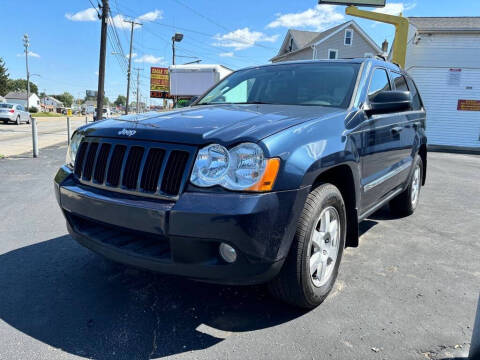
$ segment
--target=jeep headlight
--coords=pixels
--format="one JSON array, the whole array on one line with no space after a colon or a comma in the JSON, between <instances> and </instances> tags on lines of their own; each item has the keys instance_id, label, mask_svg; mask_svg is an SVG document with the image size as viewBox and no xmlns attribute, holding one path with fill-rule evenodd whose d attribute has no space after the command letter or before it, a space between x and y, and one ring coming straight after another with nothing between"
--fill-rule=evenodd
<instances>
[{"instance_id":1,"label":"jeep headlight","mask_svg":"<svg viewBox=\"0 0 480 360\"><path fill-rule=\"evenodd\" d=\"M72 136L71 138L70 145L68 146L66 158L66 164L72 167L73 168L75 164L75 160L77 152L81 142L82 141L84 136L77 132L75 132Z\"/></svg>"},{"instance_id":2,"label":"jeep headlight","mask_svg":"<svg viewBox=\"0 0 480 360\"><path fill-rule=\"evenodd\" d=\"M207 187L218 185L230 190L245 191L267 191L271 190L278 172L280 161L278 158L266 159L262 149L257 144L251 143L243 143L228 150L224 147L217 144L213 144L201 149L198 153L190 180L192 184L201 187Z\"/></svg>"}]
</instances>

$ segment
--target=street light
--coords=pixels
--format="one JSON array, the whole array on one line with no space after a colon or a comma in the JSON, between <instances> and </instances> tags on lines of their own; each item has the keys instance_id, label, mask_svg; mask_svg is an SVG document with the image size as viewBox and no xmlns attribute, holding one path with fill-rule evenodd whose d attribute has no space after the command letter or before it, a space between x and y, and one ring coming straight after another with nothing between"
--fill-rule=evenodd
<instances>
[{"instance_id":1,"label":"street light","mask_svg":"<svg viewBox=\"0 0 480 360\"><path fill-rule=\"evenodd\" d=\"M175 65L175 42L181 42L183 39L184 35L180 33L175 33L173 37L172 35L172 65Z\"/></svg>"}]
</instances>

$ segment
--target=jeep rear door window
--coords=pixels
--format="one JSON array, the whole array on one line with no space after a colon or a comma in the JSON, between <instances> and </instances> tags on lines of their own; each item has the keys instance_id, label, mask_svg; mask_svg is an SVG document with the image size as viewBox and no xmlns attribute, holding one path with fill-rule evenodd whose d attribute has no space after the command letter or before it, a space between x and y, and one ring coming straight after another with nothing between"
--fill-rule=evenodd
<instances>
[{"instance_id":1,"label":"jeep rear door window","mask_svg":"<svg viewBox=\"0 0 480 360\"><path fill-rule=\"evenodd\" d=\"M423 105L422 106L422 101L419 94L418 90L414 82L409 78L407 79L408 85L408 86L412 95L412 106L413 110L421 110Z\"/></svg>"},{"instance_id":2,"label":"jeep rear door window","mask_svg":"<svg viewBox=\"0 0 480 360\"><path fill-rule=\"evenodd\" d=\"M396 90L401 91L409 91L405 77L403 75L393 72L391 72L393 81L395 85Z\"/></svg>"},{"instance_id":3,"label":"jeep rear door window","mask_svg":"<svg viewBox=\"0 0 480 360\"><path fill-rule=\"evenodd\" d=\"M373 97L377 94L382 91L386 91L391 90L391 88L388 76L386 70L382 69L375 69L373 74L372 77L370 85L368 94L369 98Z\"/></svg>"},{"instance_id":4,"label":"jeep rear door window","mask_svg":"<svg viewBox=\"0 0 480 360\"><path fill-rule=\"evenodd\" d=\"M196 105L217 104L247 104L251 103L258 104L297 105L341 107L345 108L349 106L359 70L359 64L343 63L304 63L302 64L294 64L276 65L258 68L252 68L239 71L226 78L200 100Z\"/></svg>"}]
</instances>

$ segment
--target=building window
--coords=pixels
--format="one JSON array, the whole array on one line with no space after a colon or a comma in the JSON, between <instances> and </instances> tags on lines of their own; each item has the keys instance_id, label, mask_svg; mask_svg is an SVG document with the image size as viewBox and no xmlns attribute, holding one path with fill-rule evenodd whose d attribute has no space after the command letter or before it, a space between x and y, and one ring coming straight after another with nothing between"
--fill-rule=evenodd
<instances>
[{"instance_id":1,"label":"building window","mask_svg":"<svg viewBox=\"0 0 480 360\"><path fill-rule=\"evenodd\" d=\"M337 59L338 57L338 50L336 49L329 49L328 52L328 59Z\"/></svg>"},{"instance_id":2,"label":"building window","mask_svg":"<svg viewBox=\"0 0 480 360\"><path fill-rule=\"evenodd\" d=\"M289 52L291 52L293 51L293 38L290 39Z\"/></svg>"},{"instance_id":3,"label":"building window","mask_svg":"<svg viewBox=\"0 0 480 360\"><path fill-rule=\"evenodd\" d=\"M344 45L349 46L353 45L352 44L353 38L353 31L350 29L346 29L345 32Z\"/></svg>"}]
</instances>

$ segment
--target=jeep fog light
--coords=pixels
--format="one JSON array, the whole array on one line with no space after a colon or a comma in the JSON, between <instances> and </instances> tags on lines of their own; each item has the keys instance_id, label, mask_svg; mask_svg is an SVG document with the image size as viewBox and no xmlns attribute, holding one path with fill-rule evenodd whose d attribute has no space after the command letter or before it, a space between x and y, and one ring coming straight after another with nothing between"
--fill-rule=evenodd
<instances>
[{"instance_id":1,"label":"jeep fog light","mask_svg":"<svg viewBox=\"0 0 480 360\"><path fill-rule=\"evenodd\" d=\"M236 250L232 247L229 245L225 243L221 243L219 247L219 252L221 256L226 262L231 263L235 262L237 258Z\"/></svg>"}]
</instances>

